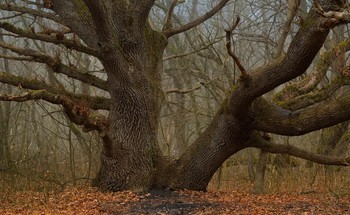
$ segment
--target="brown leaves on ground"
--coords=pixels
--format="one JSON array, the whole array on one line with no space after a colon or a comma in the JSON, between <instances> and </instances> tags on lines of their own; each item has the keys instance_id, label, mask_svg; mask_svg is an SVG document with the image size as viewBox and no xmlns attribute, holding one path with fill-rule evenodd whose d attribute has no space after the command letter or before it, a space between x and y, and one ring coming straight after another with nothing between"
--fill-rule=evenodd
<instances>
[{"instance_id":1,"label":"brown leaves on ground","mask_svg":"<svg viewBox=\"0 0 350 215\"><path fill-rule=\"evenodd\" d=\"M350 214L350 197L337 198L329 193L327 194L318 193L304 194L275 194L255 195L242 191L218 192L205 192L183 191L176 192L166 191L155 191L145 194L137 194L130 192L102 193L93 188L87 187L82 187L78 188L68 188L62 192L20 192L8 194L4 193L0 193L0 214L110 214Z\"/></svg>"}]
</instances>

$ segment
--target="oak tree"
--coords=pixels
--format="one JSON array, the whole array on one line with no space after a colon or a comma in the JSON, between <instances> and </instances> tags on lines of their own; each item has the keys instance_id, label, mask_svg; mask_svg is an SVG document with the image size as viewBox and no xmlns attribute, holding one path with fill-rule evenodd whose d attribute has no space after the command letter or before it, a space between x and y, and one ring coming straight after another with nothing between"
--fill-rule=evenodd
<instances>
[{"instance_id":1,"label":"oak tree","mask_svg":"<svg viewBox=\"0 0 350 215\"><path fill-rule=\"evenodd\" d=\"M19 5L6 1L0 4L0 10L44 18L61 26L61 30L46 29L39 32L31 28L25 28L4 20L0 21L0 28L11 36L54 44L99 59L107 76L107 80L76 68L63 61L57 56L0 40L0 47L10 50L12 54L1 55L2 58L19 61L27 61L45 64L55 73L64 75L107 92L109 97L91 96L73 93L66 89L52 86L41 80L31 79L4 72L0 72L0 82L8 85L19 86L27 91L23 94L0 94L0 100L22 102L39 99L62 106L65 113L72 122L83 127L86 132L97 131L103 143L100 169L94 183L103 190L114 191L125 190L144 191L154 188L205 190L212 176L224 161L239 151L248 147L260 148L267 152L278 153L285 153L323 164L349 166L350 159L314 154L289 145L274 144L265 133L271 133L291 136L304 134L340 123L350 119L350 98L348 94L331 100L334 91L348 84L350 79L345 75L333 82L327 87L315 91L314 83L312 78L298 90L287 88L278 95L273 103L262 96L277 87L305 73L323 45L331 28L350 22L348 7L343 0L325 0L315 1L285 53L279 48L272 60L264 65L250 71L246 70L232 49L231 34L239 22L239 19L226 30L227 54L234 60L241 72L240 80L228 89L224 101L206 130L176 159L163 156L157 141L157 133L161 102L164 93L161 87L162 57L169 38L195 27L209 19L227 5L230 0L221 0L208 12L181 26L174 27L172 17L179 0L173 0L167 12L162 30L156 30L150 24L148 19L150 11L156 0L45 0L41 1L22 1L26 4ZM344 51L350 50L350 42L346 41L337 48ZM108 110L108 116L97 114L96 110ZM285 37L279 45L283 48ZM328 59L335 58L335 52Z\"/></svg>"}]
</instances>

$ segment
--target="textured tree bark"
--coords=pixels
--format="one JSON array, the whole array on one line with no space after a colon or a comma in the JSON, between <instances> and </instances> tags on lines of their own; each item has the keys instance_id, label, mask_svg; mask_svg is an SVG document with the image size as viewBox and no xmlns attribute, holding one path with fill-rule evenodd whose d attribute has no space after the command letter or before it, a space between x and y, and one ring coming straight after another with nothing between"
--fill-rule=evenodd
<instances>
[{"instance_id":1,"label":"textured tree bark","mask_svg":"<svg viewBox=\"0 0 350 215\"><path fill-rule=\"evenodd\" d=\"M251 130L248 123L243 120L236 120L226 109L227 101L226 101L216 115L209 126L192 145L190 145L182 156L178 159L158 169L158 176L155 183L157 187L167 187L173 189L207 190L206 188L213 175L226 159L237 152L246 147L244 144L249 138Z\"/></svg>"},{"instance_id":2,"label":"textured tree bark","mask_svg":"<svg viewBox=\"0 0 350 215\"><path fill-rule=\"evenodd\" d=\"M135 47L128 47L124 48L123 53L115 53L108 51L102 62L108 74L108 80L111 98L111 104L109 115L110 124L108 134L103 138L104 142L104 150L101 156L101 168L98 177L98 184L102 189L115 191L128 189L139 192L147 190L153 186L154 174L154 169L157 161L161 155L157 140L158 120L161 96L159 70L162 68L161 63L162 55L166 42L160 33L153 32L148 26L144 33L145 37L140 37ZM123 58L119 57L123 54Z\"/></svg>"},{"instance_id":3,"label":"textured tree bark","mask_svg":"<svg viewBox=\"0 0 350 215\"><path fill-rule=\"evenodd\" d=\"M214 173L227 158L239 151L249 146L247 143L254 128L262 127L263 122L269 122L268 115L261 117L262 121L254 121L257 109L259 114L270 111L275 114L279 112L260 102L254 102L255 99L277 86L304 73L321 47L329 31L317 28L319 16L313 9L306 19L306 24L302 26L292 42L285 57L252 72L249 80L244 80L234 87L207 129L203 133L184 153L178 160L169 161L165 159L161 159L156 137L158 116L159 84L159 71L161 55L166 44L159 46L161 35L147 28L144 33L134 34L133 30L128 32L129 39L122 37L123 42L121 48L122 52L118 52L118 45L100 39L103 53L101 59L108 74L108 81L111 95L110 122L109 132L104 139L105 145L101 159L102 163L99 175L99 186L107 190L119 190L130 189L136 191L144 191L152 187L178 189L205 190ZM99 38L108 38L109 34L104 32L100 33ZM121 41L120 35L116 40ZM286 125L285 130L290 130Z\"/></svg>"},{"instance_id":4,"label":"textured tree bark","mask_svg":"<svg viewBox=\"0 0 350 215\"><path fill-rule=\"evenodd\" d=\"M345 112L350 104L330 106L342 114L329 122L324 121L321 126L316 123L324 119L321 114L314 118L315 108L295 114L269 104L259 97L280 85L304 73L322 46L329 32L329 28L324 28L323 19L315 10L311 10L290 45L286 55L268 64L248 73L249 77L242 80L230 90L225 101L208 127L192 145L176 160L162 158L157 141L157 128L160 100L162 93L160 89L160 75L162 54L166 45L167 37L185 31L212 16L215 10L195 21L176 29L167 28L164 32L156 32L149 27L146 21L148 13L154 1L150 0L130 1L116 1L112 5L108 1L78 0L70 1L53 1L56 12L66 18L67 23L85 42L90 47L99 50L98 55L108 75L108 89L111 97L108 130L100 132L104 145L101 161L101 166L96 183L102 190L115 191L124 190L145 191L153 187L177 189L205 190L214 173L227 158L243 149L255 145L249 144L253 130L292 135L298 135L341 121L341 115L350 118L350 114ZM324 10L337 9L341 1L320 0ZM214 8L217 12L228 0L223 0ZM330 109L322 108L315 113L324 113ZM275 148L273 150L285 152L288 148ZM68 5L72 7L63 8Z\"/></svg>"}]
</instances>

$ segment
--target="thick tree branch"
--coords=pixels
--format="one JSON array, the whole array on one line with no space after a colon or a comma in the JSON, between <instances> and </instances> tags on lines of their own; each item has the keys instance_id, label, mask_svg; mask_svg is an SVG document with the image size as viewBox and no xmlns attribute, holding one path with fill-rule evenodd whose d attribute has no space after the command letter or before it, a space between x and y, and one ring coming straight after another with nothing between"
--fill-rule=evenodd
<instances>
[{"instance_id":1,"label":"thick tree branch","mask_svg":"<svg viewBox=\"0 0 350 215\"><path fill-rule=\"evenodd\" d=\"M223 8L229 0L221 0L217 5L208 12L194 20L184 25L177 28L171 28L164 31L163 30L164 35L168 38L176 34L178 34L188 30L204 22L210 18Z\"/></svg>"},{"instance_id":2,"label":"thick tree branch","mask_svg":"<svg viewBox=\"0 0 350 215\"><path fill-rule=\"evenodd\" d=\"M337 98L333 98L298 111L289 111L262 99L257 99L252 106L257 108L254 112L254 120L253 125L255 129L265 132L291 136L301 135L324 128L329 127L350 119L350 95L345 93Z\"/></svg>"},{"instance_id":3,"label":"thick tree branch","mask_svg":"<svg viewBox=\"0 0 350 215\"><path fill-rule=\"evenodd\" d=\"M41 34L32 32L30 29L26 30L19 28L18 28L11 24L6 22L0 22L0 28L17 35L23 37L29 38L34 40L38 40L51 43L58 45L63 45L69 49L73 49L77 51L81 52L94 56L98 57L98 50L87 47L77 43L75 40L65 39L64 34L54 33L54 35L41 33L43 34Z\"/></svg>"},{"instance_id":4,"label":"thick tree branch","mask_svg":"<svg viewBox=\"0 0 350 215\"><path fill-rule=\"evenodd\" d=\"M107 82L93 75L84 72L72 66L68 66L62 63L58 57L54 58L41 52L35 50L29 49L22 49L8 44L4 42L0 41L0 46L18 54L27 56L30 58L25 58L21 57L16 59L17 58L2 56L8 59L17 60L23 60L32 62L45 63L51 68L53 72L58 73L64 74L71 78L75 79L88 84L96 87L103 90L108 91L108 87Z\"/></svg>"},{"instance_id":5,"label":"thick tree branch","mask_svg":"<svg viewBox=\"0 0 350 215\"><path fill-rule=\"evenodd\" d=\"M73 30L79 37L81 39L91 48L95 50L99 48L97 38L96 28L95 27L90 12L83 1L84 0L51 0L54 6L53 9L57 15L58 14L61 19L63 19L66 26Z\"/></svg>"},{"instance_id":6,"label":"thick tree branch","mask_svg":"<svg viewBox=\"0 0 350 215\"><path fill-rule=\"evenodd\" d=\"M283 55L279 58L248 73L251 77L248 86L244 84L240 83L234 89L230 99L230 104L229 106L232 114L240 119L246 112L247 107L250 107L253 101L260 96L270 91L276 87L299 76L305 72L322 46L330 30L326 30L326 31L319 29L317 25L321 17L319 15L315 10L311 10L305 20L305 23L300 28L298 32L292 40L285 56ZM335 7L334 4L341 4L341 0L337 1L324 1L327 7Z\"/></svg>"},{"instance_id":7,"label":"thick tree branch","mask_svg":"<svg viewBox=\"0 0 350 215\"><path fill-rule=\"evenodd\" d=\"M58 104L63 106L65 112L71 121L76 124L84 126L84 131L87 132L94 130L96 130L100 132L105 131L108 127L109 121L105 116L95 113L91 114L89 109L85 103L79 103L75 101L70 97L58 94L54 94L49 92L45 90L31 90L27 92L20 95L0 95L0 100L4 101L8 101L25 102L31 100L44 100L54 104Z\"/></svg>"},{"instance_id":8,"label":"thick tree branch","mask_svg":"<svg viewBox=\"0 0 350 215\"><path fill-rule=\"evenodd\" d=\"M341 54L350 50L350 39L345 40L339 43L331 49L321 54L319 60L316 65L315 69L312 73L301 80L293 83L287 86L280 92L275 96L274 100L279 103L284 103L302 95L310 92L316 88L319 83L326 74L328 69L337 58ZM337 71L340 72L342 71Z\"/></svg>"},{"instance_id":9,"label":"thick tree branch","mask_svg":"<svg viewBox=\"0 0 350 215\"><path fill-rule=\"evenodd\" d=\"M113 30L110 28L113 26L117 26L120 28L124 29L128 28L124 22L127 16L131 15L127 13L127 5L122 1L115 2L112 6L112 4L106 5L109 4L105 1L85 0L81 0L86 6L86 8L91 16L91 19L94 26L100 30L96 34L97 43L101 46L101 49L108 49L109 52L112 47L103 47L108 44L110 46L112 42L113 44L118 41L118 37L120 33L119 29L116 34L112 33ZM113 19L113 13L118 15L116 20ZM115 21L114 25L111 24ZM115 39L116 41L111 42ZM122 32L123 34L127 32ZM128 38L123 38L126 39Z\"/></svg>"},{"instance_id":10,"label":"thick tree branch","mask_svg":"<svg viewBox=\"0 0 350 215\"><path fill-rule=\"evenodd\" d=\"M137 20L140 25L140 27L143 27L148 17L148 15L150 11L154 4L155 0L138 0L140 1L135 1L136 6L134 11L136 16L135 15L134 19Z\"/></svg>"},{"instance_id":11,"label":"thick tree branch","mask_svg":"<svg viewBox=\"0 0 350 215\"><path fill-rule=\"evenodd\" d=\"M342 158L323 155L312 153L291 145L278 144L272 143L266 140L260 135L256 133L254 134L253 134L249 144L252 147L259 148L271 153L278 153L287 154L292 156L297 157L314 162L319 164L328 165L346 166L350 166L350 157L344 157Z\"/></svg>"},{"instance_id":12,"label":"thick tree branch","mask_svg":"<svg viewBox=\"0 0 350 215\"><path fill-rule=\"evenodd\" d=\"M96 97L84 95L75 94L65 91L61 89L57 89L51 86L46 84L45 82L34 79L30 79L18 76L13 75L5 72L0 72L0 82L6 84L12 85L13 86L17 86L21 88L35 90L44 90L51 94L67 96L71 98L75 101L78 101L84 103L90 108L96 110L100 109L103 110L108 110L110 107L110 100L106 98L102 97Z\"/></svg>"}]
</instances>

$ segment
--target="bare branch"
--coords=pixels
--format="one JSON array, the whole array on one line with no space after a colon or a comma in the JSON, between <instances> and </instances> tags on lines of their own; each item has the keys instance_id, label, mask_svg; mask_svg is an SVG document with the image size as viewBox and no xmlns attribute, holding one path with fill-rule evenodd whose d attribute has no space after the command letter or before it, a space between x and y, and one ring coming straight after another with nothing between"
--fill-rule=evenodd
<instances>
[{"instance_id":1,"label":"bare branch","mask_svg":"<svg viewBox=\"0 0 350 215\"><path fill-rule=\"evenodd\" d=\"M8 44L4 42L0 41L0 46L18 54L27 56L30 58L25 58L21 57L17 58L4 56L3 57L7 59L18 60L23 60L33 62L44 63L48 65L55 73L59 73L64 74L71 78L73 78L80 81L96 87L103 90L108 91L108 87L107 82L93 75L89 74L77 69L72 66L68 66L62 63L58 57L54 58L41 52L35 50L29 49L22 49Z\"/></svg>"},{"instance_id":2,"label":"bare branch","mask_svg":"<svg viewBox=\"0 0 350 215\"><path fill-rule=\"evenodd\" d=\"M23 37L29 38L34 40L38 40L51 43L58 45L63 45L69 49L73 49L77 51L81 52L94 56L98 57L98 50L92 49L90 48L77 43L75 40L66 39L63 35L57 34L51 35L51 32L49 35L45 34L41 34L35 33L28 29L29 30L23 30L25 29L18 28L11 24L6 22L0 22L0 28L1 28L7 31Z\"/></svg>"},{"instance_id":3,"label":"bare branch","mask_svg":"<svg viewBox=\"0 0 350 215\"><path fill-rule=\"evenodd\" d=\"M164 25L162 30L165 31L171 28L172 28L172 18L174 10L178 2L178 0L173 0L165 17L164 21Z\"/></svg>"},{"instance_id":4,"label":"bare branch","mask_svg":"<svg viewBox=\"0 0 350 215\"><path fill-rule=\"evenodd\" d=\"M164 92L167 94L176 93L181 94L185 94L190 93L197 90L201 89L201 86L198 86L189 90L183 90L175 88L176 89L169 89Z\"/></svg>"},{"instance_id":5,"label":"bare branch","mask_svg":"<svg viewBox=\"0 0 350 215\"><path fill-rule=\"evenodd\" d=\"M234 61L239 69L241 73L241 78L245 78L249 76L248 75L245 69L241 63L239 59L235 54L233 51L232 46L232 33L234 29L238 26L240 19L240 18L241 17L237 16L236 20L235 20L233 25L227 29L225 30L226 34L226 46L229 56L231 56Z\"/></svg>"},{"instance_id":6,"label":"bare branch","mask_svg":"<svg viewBox=\"0 0 350 215\"><path fill-rule=\"evenodd\" d=\"M174 89L169 89L164 92L167 94L174 93L185 94L190 93L197 90L201 89L202 86L207 87L207 85L211 83L217 79L217 78L214 79L207 82L199 82L199 86L193 88L188 90Z\"/></svg>"},{"instance_id":7,"label":"bare branch","mask_svg":"<svg viewBox=\"0 0 350 215\"><path fill-rule=\"evenodd\" d=\"M42 17L53 21L62 25L66 25L65 24L62 19L55 14L53 13L47 13L42 11L29 8L20 6L12 5L7 3L5 4L0 4L0 9L3 10L15 12L26 13L31 15L36 16Z\"/></svg>"},{"instance_id":8,"label":"bare branch","mask_svg":"<svg viewBox=\"0 0 350 215\"><path fill-rule=\"evenodd\" d=\"M328 165L346 166L350 166L350 157L335 157L317 154L303 150L297 147L291 145L287 145L279 144L272 143L266 140L260 135L256 133L252 135L252 139L250 141L250 146L262 149L271 153L279 153L291 155L295 157L297 157L314 162L319 164Z\"/></svg>"},{"instance_id":9,"label":"bare branch","mask_svg":"<svg viewBox=\"0 0 350 215\"><path fill-rule=\"evenodd\" d=\"M68 96L76 101L84 102L89 108L97 110L99 109L104 110L108 110L110 106L110 99L95 96L95 97L91 96L75 94L65 91L61 89L57 89L47 84L43 81L41 81L34 79L30 79L18 76L13 75L6 72L0 72L0 82L2 83L20 87L25 89L38 90L44 90L51 94Z\"/></svg>"},{"instance_id":10,"label":"bare branch","mask_svg":"<svg viewBox=\"0 0 350 215\"><path fill-rule=\"evenodd\" d=\"M300 0L289 0L288 3L287 19L283 27L283 31L282 34L279 39L277 44L276 51L273 57L276 58L278 58L281 54L283 50L284 45L289 32L294 18L298 10L300 4Z\"/></svg>"},{"instance_id":11,"label":"bare branch","mask_svg":"<svg viewBox=\"0 0 350 215\"><path fill-rule=\"evenodd\" d=\"M208 12L194 20L184 25L177 28L171 28L164 31L163 30L164 35L168 38L176 34L178 34L188 30L202 23L213 16L214 15L224 7L229 0L221 0L217 5Z\"/></svg>"},{"instance_id":12,"label":"bare branch","mask_svg":"<svg viewBox=\"0 0 350 215\"><path fill-rule=\"evenodd\" d=\"M0 54L0 58L9 60L24 61L33 61L33 58L29 57L22 57L12 56Z\"/></svg>"},{"instance_id":13,"label":"bare branch","mask_svg":"<svg viewBox=\"0 0 350 215\"><path fill-rule=\"evenodd\" d=\"M82 82L106 91L109 91L109 88L107 82L100 78L91 74L89 74L72 66L68 66L64 64L60 63L53 67L54 70L52 71L56 73L61 73L66 75L71 78L73 78ZM50 59L53 60L55 59Z\"/></svg>"},{"instance_id":14,"label":"bare branch","mask_svg":"<svg viewBox=\"0 0 350 215\"><path fill-rule=\"evenodd\" d=\"M221 41L224 38L219 38L219 39L209 43L200 48L190 52L182 54L167 56L169 57L165 57L164 56L163 61L165 61L177 58L185 57L196 53L203 50L207 49L213 45Z\"/></svg>"},{"instance_id":15,"label":"bare branch","mask_svg":"<svg viewBox=\"0 0 350 215\"><path fill-rule=\"evenodd\" d=\"M64 110L71 121L76 124L84 126L84 131L87 132L94 130L96 130L100 132L105 131L108 127L109 121L105 116L95 113L91 114L88 107L83 103L78 103L77 101L73 101L70 97L58 94L53 94L45 90L31 90L20 95L0 95L0 100L4 101L8 101L25 102L31 100L44 100L54 104L58 104L63 106Z\"/></svg>"}]
</instances>

